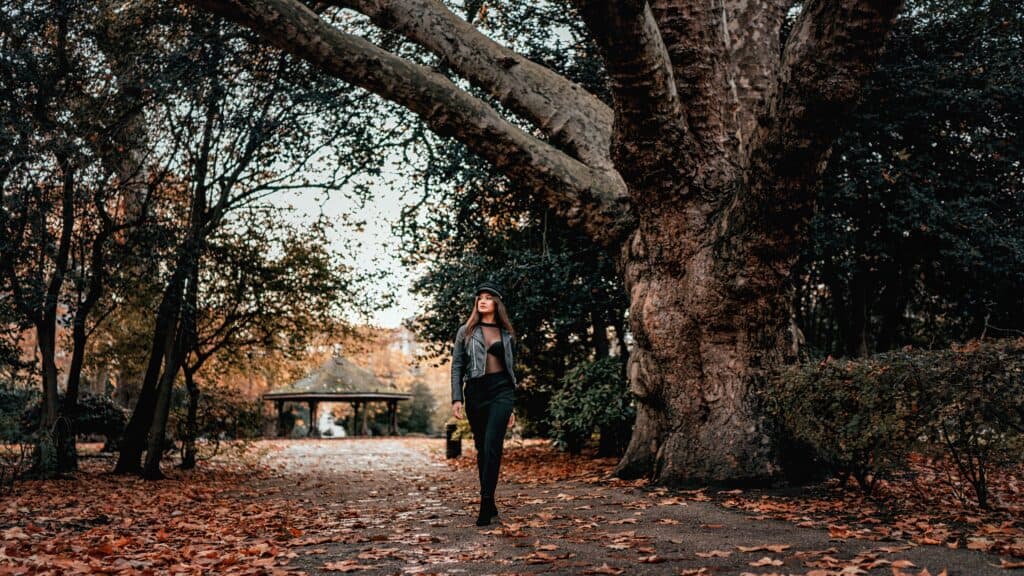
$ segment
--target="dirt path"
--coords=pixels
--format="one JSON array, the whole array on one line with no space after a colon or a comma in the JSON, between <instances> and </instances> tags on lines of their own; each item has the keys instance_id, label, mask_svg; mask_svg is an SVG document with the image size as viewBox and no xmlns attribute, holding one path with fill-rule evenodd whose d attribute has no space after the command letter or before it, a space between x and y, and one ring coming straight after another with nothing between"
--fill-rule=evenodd
<instances>
[{"instance_id":1,"label":"dirt path","mask_svg":"<svg viewBox=\"0 0 1024 576\"><path fill-rule=\"evenodd\" d=\"M474 526L478 487L471 443L463 443L462 464L453 466L443 458L444 440L416 438L368 438L264 443L273 450L266 461L279 472L258 488L263 497L290 500L296 506L317 511L317 526L298 526L302 544L288 566L316 574L351 572L359 574L758 574L839 574L844 566L860 566L860 572L848 567L846 574L915 574L984 575L1006 576L1017 571L996 568L1000 558L972 550L853 539L830 539L829 531L759 517L679 492L592 481L568 480L548 483L520 482L504 467L496 496L501 515L493 525L481 528ZM783 548L743 551L737 547L783 545Z\"/></svg>"}]
</instances>

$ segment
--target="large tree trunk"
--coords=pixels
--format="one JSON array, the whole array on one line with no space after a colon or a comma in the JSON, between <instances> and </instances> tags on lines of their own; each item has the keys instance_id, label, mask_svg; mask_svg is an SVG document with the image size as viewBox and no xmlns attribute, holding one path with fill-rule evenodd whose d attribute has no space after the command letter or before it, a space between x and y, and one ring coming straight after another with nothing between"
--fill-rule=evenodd
<instances>
[{"instance_id":1,"label":"large tree trunk","mask_svg":"<svg viewBox=\"0 0 1024 576\"><path fill-rule=\"evenodd\" d=\"M705 239L714 232L694 214L663 214L654 226L641 226L623 251L622 264L631 301L629 317L635 344L626 366L631 390L637 397L637 417L631 442L616 471L622 477L652 476L667 482L751 484L771 480L779 472L771 431L761 414L758 392L764 389L765 371L774 364L790 361L795 353L790 330L790 300L785 276L757 263L756 259L717 253L716 244Z\"/></svg>"}]
</instances>

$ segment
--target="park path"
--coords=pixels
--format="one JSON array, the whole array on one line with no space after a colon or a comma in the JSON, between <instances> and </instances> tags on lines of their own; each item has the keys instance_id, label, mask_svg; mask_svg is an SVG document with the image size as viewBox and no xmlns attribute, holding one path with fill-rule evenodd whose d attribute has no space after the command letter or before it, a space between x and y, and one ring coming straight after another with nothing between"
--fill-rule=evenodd
<instances>
[{"instance_id":1,"label":"park path","mask_svg":"<svg viewBox=\"0 0 1024 576\"><path fill-rule=\"evenodd\" d=\"M895 574L894 563L906 574L941 574L975 576L1012 574L1020 571L999 569L998 557L971 550L854 539L831 539L828 531L760 517L744 511L728 509L712 501L688 500L686 492L572 479L545 483L514 477L503 467L496 497L502 516L489 527L474 526L478 490L472 445L464 442L461 466L453 466L443 459L445 440L422 438L344 438L270 443L271 451L264 459L277 472L258 486L261 497L286 500L321 519L313 526L295 526L303 534L289 566L314 574L601 574L839 574L843 566L860 566L861 572L848 567L846 574ZM789 545L783 549L743 552L738 546Z\"/></svg>"}]
</instances>

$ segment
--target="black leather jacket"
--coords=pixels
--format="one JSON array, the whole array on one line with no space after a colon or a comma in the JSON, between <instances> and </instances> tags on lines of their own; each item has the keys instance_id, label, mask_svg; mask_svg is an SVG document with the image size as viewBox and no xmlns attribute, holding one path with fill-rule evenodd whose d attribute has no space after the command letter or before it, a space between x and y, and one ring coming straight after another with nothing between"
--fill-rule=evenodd
<instances>
[{"instance_id":1,"label":"black leather jacket","mask_svg":"<svg viewBox=\"0 0 1024 576\"><path fill-rule=\"evenodd\" d=\"M470 339L466 337L466 324L459 326L452 351L451 378L452 402L463 402L462 386L465 380L482 376L486 369L486 348L482 327L477 324ZM505 366L514 386L518 386L514 370L516 346L515 340L503 327L499 327L504 348L505 360Z\"/></svg>"}]
</instances>

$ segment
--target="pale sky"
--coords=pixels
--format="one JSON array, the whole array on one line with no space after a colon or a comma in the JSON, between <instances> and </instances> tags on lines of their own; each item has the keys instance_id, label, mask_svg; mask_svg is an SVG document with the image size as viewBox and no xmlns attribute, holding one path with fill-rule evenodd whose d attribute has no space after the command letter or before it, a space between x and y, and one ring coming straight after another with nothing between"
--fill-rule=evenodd
<instances>
[{"instance_id":1,"label":"pale sky","mask_svg":"<svg viewBox=\"0 0 1024 576\"><path fill-rule=\"evenodd\" d=\"M391 328L398 327L404 318L413 315L422 306L422 302L407 291L418 272L402 267L395 249L400 239L391 233L391 224L399 219L402 202L399 191L392 186L372 186L375 198L360 209L357 202L350 199L341 191L330 195L323 204L323 211L337 226L331 232L335 237L337 250L348 265L361 270L373 267L383 267L389 274L388 282L391 286L381 284L373 288L379 291L394 289L398 298L398 304L386 310L370 315L369 322L377 326ZM320 212L321 194L294 192L275 195L271 201L276 204L291 204L295 208L298 221L312 221ZM345 225L341 215L348 213L353 221L364 220L366 224L361 234ZM360 242L353 255L342 246L342 237L347 233ZM362 322L360 318L348 318L354 322Z\"/></svg>"}]
</instances>

